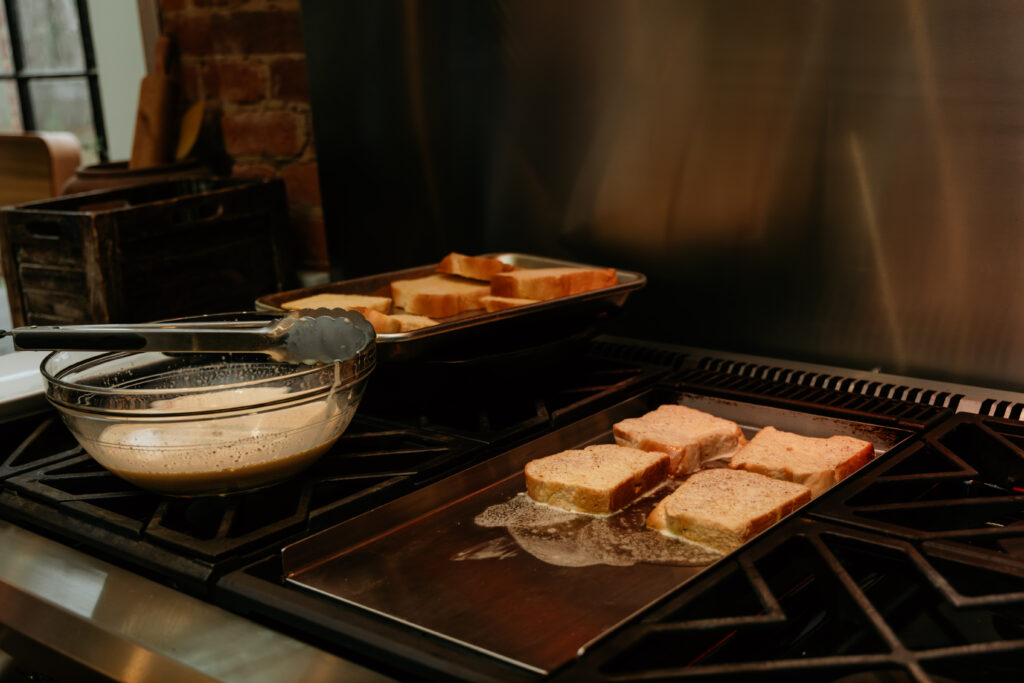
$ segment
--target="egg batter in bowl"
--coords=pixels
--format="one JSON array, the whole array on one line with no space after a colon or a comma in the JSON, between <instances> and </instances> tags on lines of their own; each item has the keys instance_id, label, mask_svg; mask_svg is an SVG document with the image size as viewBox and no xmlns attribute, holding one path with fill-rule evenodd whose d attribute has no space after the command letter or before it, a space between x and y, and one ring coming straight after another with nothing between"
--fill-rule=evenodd
<instances>
[{"instance_id":1,"label":"egg batter in bowl","mask_svg":"<svg viewBox=\"0 0 1024 683\"><path fill-rule=\"evenodd\" d=\"M245 355L203 354L56 352L44 359L42 371L47 381L47 394L82 447L100 464L120 477L140 487L165 494L187 496L223 494L251 490L276 483L306 469L330 449L352 420L375 364L375 350L371 328L368 342L349 360L311 366L282 363Z\"/></svg>"}]
</instances>

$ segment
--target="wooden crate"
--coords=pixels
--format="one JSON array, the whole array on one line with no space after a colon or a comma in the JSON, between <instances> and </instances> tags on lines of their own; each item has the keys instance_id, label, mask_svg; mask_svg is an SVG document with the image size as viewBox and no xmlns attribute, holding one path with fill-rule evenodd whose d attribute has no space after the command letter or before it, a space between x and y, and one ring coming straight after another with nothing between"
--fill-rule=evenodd
<instances>
[{"instance_id":1,"label":"wooden crate","mask_svg":"<svg viewBox=\"0 0 1024 683\"><path fill-rule=\"evenodd\" d=\"M0 209L0 247L13 321L16 326L145 321L182 315L252 309L256 297L286 288L291 281L281 239L286 229L287 205L283 182L277 180L188 179L82 194Z\"/></svg>"}]
</instances>

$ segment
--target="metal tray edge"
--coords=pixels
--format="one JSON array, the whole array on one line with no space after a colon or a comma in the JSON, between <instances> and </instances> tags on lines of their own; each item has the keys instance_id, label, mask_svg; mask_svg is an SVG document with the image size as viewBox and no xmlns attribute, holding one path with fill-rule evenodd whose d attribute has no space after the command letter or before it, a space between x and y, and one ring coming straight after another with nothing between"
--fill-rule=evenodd
<instances>
[{"instance_id":1,"label":"metal tray edge","mask_svg":"<svg viewBox=\"0 0 1024 683\"><path fill-rule=\"evenodd\" d=\"M629 293L645 286L647 277L641 273L615 268L619 282L613 286L494 312L473 312L448 319L441 319L438 325L407 332L376 335L378 344L393 344L423 339L501 320L529 316L556 309L569 307L573 304L602 299L612 299L621 296L620 300L614 302L619 308L623 305ZM341 291L345 287L383 280L389 283L394 280L421 276L434 272L437 262L412 268L386 272L376 275L334 282L264 295L254 300L256 310L263 312L282 312L286 310L272 302L290 298L299 298L315 294ZM519 260L532 260L538 263L537 267L565 267L598 268L605 266L600 266L515 252L496 252L480 255L508 262Z\"/></svg>"}]
</instances>

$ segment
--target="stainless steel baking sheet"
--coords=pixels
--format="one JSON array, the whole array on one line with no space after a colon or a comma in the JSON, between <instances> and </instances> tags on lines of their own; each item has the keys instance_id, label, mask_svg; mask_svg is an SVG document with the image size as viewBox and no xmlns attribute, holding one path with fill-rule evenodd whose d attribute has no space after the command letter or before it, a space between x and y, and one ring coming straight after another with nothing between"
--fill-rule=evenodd
<instances>
[{"instance_id":1,"label":"stainless steel baking sheet","mask_svg":"<svg viewBox=\"0 0 1024 683\"><path fill-rule=\"evenodd\" d=\"M573 658L589 644L707 568L638 562L624 565L565 566L566 549L563 533L575 534L590 524L612 525L622 534L656 534L643 528L645 515L672 487L662 489L610 518L582 517L570 524L540 530L536 536L514 535L504 528L477 524L483 513L514 500L524 489L522 469L527 461L569 448L612 442L611 426L621 419L640 415L665 402L680 403L739 422L749 436L766 424L810 436L851 435L873 442L879 455L911 434L902 430L657 389L514 449L473 468L284 549L282 560L287 581L537 672L548 672Z\"/></svg>"},{"instance_id":2,"label":"stainless steel baking sheet","mask_svg":"<svg viewBox=\"0 0 1024 683\"><path fill-rule=\"evenodd\" d=\"M617 270L617 284L609 287L495 312L473 311L438 319L439 325L408 332L378 335L378 362L414 361L426 356L466 357L478 353L488 353L499 339L506 349L509 340L513 339L525 347L552 334L563 336L596 323L605 315L624 305L629 294L645 285L645 275L631 271ZM256 310L281 312L283 304L296 299L323 293L343 293L391 296L390 285L395 280L423 277L435 272L437 263L371 276L265 295L255 301ZM520 253L504 252L483 255L522 268L567 267L600 267L587 264Z\"/></svg>"}]
</instances>

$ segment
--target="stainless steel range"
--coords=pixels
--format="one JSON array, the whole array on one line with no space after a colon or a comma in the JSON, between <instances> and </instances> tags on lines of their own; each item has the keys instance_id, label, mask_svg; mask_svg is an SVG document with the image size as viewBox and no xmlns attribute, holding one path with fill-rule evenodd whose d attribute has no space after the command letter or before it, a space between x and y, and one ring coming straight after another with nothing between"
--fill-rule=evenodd
<instances>
[{"instance_id":1,"label":"stainless steel range","mask_svg":"<svg viewBox=\"0 0 1024 683\"><path fill-rule=\"evenodd\" d=\"M616 338L599 338L538 392L521 392L420 412L371 396L340 444L305 476L264 491L214 499L174 499L143 492L115 478L85 456L52 412L42 412L5 422L0 506L6 530L78 550L82 557L114 564L112 570L214 611L201 619L241 617L240 624L298 645L327 672L372 670L400 678L623 680L688 677L722 680L836 680L867 674L871 680L1015 679L1014 663L1024 650L1024 567L1020 558L1024 432L1018 421L962 412L966 406L1019 406L1024 397L988 396L974 389L760 359L721 356ZM559 588L559 568L522 550L500 530L478 529L467 537L447 528L473 523L449 503L478 512L473 493L482 488L499 498L516 487L517 464L550 450L606 439L611 422L663 401L692 400L754 426L766 421L806 430L853 429L878 443L883 454L864 471L732 555L706 569L649 565L596 567L594 576L565 574L570 583ZM53 598L8 566L1 581L7 602L4 647L20 655L42 648L69 671L96 670L121 678L110 652L149 657L216 678L236 678L240 669L210 667L197 652L216 658L225 643L175 653L167 619L156 620L141 638L122 622L111 630L101 614L75 605L90 596L109 610L131 613L131 596L110 580L84 592L82 578L43 630L25 616ZM504 538L507 546L468 562L454 560L460 551ZM119 646L84 657L78 650L98 633ZM438 538L430 563L408 550L417 538ZM534 604L541 598L554 606L515 618L515 603ZM63 582L84 570L69 562L50 570ZM421 611L428 595L446 605L437 620ZM576 619L575 636L551 637Z\"/></svg>"},{"instance_id":2,"label":"stainless steel range","mask_svg":"<svg viewBox=\"0 0 1024 683\"><path fill-rule=\"evenodd\" d=\"M0 561L0 648L35 664L124 678L158 671L243 680L391 675L402 679L832 681L1018 680L1024 641L1024 474L1021 229L1024 9L1016 2L961 0L796 0L784 3L733 0L445 2L302 0L303 24L324 216L334 281L435 262L447 253L521 252L636 271L648 279L606 334L543 367L497 361L501 381L468 367L462 392L441 373L396 389L378 374L348 434L308 474L273 489L224 499L164 499L129 488L83 455L49 412L0 424L0 529L12 553ZM711 402L755 429L766 412L802 432L823 424L872 435L879 456L870 466L720 562L700 571L611 565L580 581L475 523L488 483L509 494L522 459L553 448L605 440L612 421L660 400Z\"/></svg>"}]
</instances>

